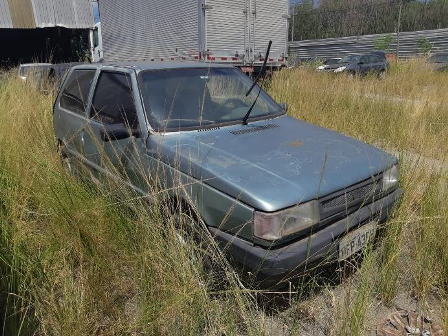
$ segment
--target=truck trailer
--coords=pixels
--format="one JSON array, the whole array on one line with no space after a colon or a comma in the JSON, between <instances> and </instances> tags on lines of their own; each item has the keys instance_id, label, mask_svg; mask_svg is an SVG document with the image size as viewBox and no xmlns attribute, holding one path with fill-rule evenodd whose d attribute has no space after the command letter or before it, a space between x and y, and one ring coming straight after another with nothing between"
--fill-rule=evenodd
<instances>
[{"instance_id":1,"label":"truck trailer","mask_svg":"<svg viewBox=\"0 0 448 336\"><path fill-rule=\"evenodd\" d=\"M286 65L287 58L288 36L289 0L137 0L99 0L102 39L100 49L94 53L94 61L99 61L101 57L106 61L190 61L232 64L240 67L247 72L256 71L263 63L269 40L273 41L269 58L266 63L271 67L281 67Z\"/></svg>"}]
</instances>

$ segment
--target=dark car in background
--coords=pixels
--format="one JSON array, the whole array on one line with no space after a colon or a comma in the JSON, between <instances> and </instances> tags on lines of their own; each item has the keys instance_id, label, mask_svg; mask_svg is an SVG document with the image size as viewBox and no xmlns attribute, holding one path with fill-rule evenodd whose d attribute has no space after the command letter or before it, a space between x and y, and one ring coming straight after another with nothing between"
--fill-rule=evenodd
<instances>
[{"instance_id":1,"label":"dark car in background","mask_svg":"<svg viewBox=\"0 0 448 336\"><path fill-rule=\"evenodd\" d=\"M389 67L389 64L385 57L380 54L375 52L376 53L372 53L360 55L350 55L343 58L337 63L331 65L321 70L322 72L345 73L351 75L357 75L364 76L370 73L376 74L379 77L383 77L386 73Z\"/></svg>"},{"instance_id":2,"label":"dark car in background","mask_svg":"<svg viewBox=\"0 0 448 336\"><path fill-rule=\"evenodd\" d=\"M66 74L69 72L72 67L78 65L84 64L86 63L78 62L72 62L70 63L63 63L55 64L51 65L48 75L48 80L55 89L59 88L62 83L64 79Z\"/></svg>"},{"instance_id":3,"label":"dark car in background","mask_svg":"<svg viewBox=\"0 0 448 336\"><path fill-rule=\"evenodd\" d=\"M25 64L21 64L18 69L18 75L21 80L25 81L30 78L33 77L33 79L38 80L39 80L44 77L48 76L49 68L50 70L51 64L49 63L27 63Z\"/></svg>"},{"instance_id":4,"label":"dark car in background","mask_svg":"<svg viewBox=\"0 0 448 336\"><path fill-rule=\"evenodd\" d=\"M426 61L432 70L440 71L444 71L448 70L448 53L437 53L428 58Z\"/></svg>"},{"instance_id":5,"label":"dark car in background","mask_svg":"<svg viewBox=\"0 0 448 336\"><path fill-rule=\"evenodd\" d=\"M36 86L39 91L45 94L58 89L62 83L66 75L73 66L85 64L81 62L73 62L71 63L60 63L56 64L44 63L34 63L22 64L19 66L18 73L20 80L31 83Z\"/></svg>"},{"instance_id":6,"label":"dark car in background","mask_svg":"<svg viewBox=\"0 0 448 336\"><path fill-rule=\"evenodd\" d=\"M44 93L48 93L52 87L49 81L49 75L52 64L48 63L29 63L25 64L21 64L18 69L18 75L19 79L25 82L31 83L35 85L40 92Z\"/></svg>"}]
</instances>

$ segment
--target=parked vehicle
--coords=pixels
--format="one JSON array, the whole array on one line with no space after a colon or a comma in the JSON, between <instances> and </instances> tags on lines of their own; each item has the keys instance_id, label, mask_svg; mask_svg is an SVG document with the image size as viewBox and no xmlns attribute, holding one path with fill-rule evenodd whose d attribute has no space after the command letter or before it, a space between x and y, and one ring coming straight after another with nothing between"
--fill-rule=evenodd
<instances>
[{"instance_id":1,"label":"parked vehicle","mask_svg":"<svg viewBox=\"0 0 448 336\"><path fill-rule=\"evenodd\" d=\"M371 53L380 57L385 60L387 60L388 54L384 51L375 51Z\"/></svg>"},{"instance_id":2,"label":"parked vehicle","mask_svg":"<svg viewBox=\"0 0 448 336\"><path fill-rule=\"evenodd\" d=\"M172 1L150 0L135 0L129 1L110 0L98 2L101 21L99 46L92 61L98 61L103 57L105 61L183 61L187 60L213 63L230 64L241 67L248 72L256 71L261 67L269 40L273 41L271 55L268 60L268 66L276 68L286 66L287 56L289 0L270 1L266 0L242 0L238 1L210 0L178 0Z\"/></svg>"},{"instance_id":3,"label":"parked vehicle","mask_svg":"<svg viewBox=\"0 0 448 336\"><path fill-rule=\"evenodd\" d=\"M336 64L340 62L341 58L329 58L325 60L324 60L322 65L318 66L317 70L323 70L327 68L328 66Z\"/></svg>"},{"instance_id":4,"label":"parked vehicle","mask_svg":"<svg viewBox=\"0 0 448 336\"><path fill-rule=\"evenodd\" d=\"M376 74L380 77L384 76L390 66L386 59L375 53L369 53L371 54L357 55L353 55L347 56L343 58L337 63L329 66L321 70L321 71L337 73L344 73L352 75L359 75L364 76L370 73Z\"/></svg>"},{"instance_id":5,"label":"parked vehicle","mask_svg":"<svg viewBox=\"0 0 448 336\"><path fill-rule=\"evenodd\" d=\"M52 64L48 63L31 63L27 64L23 64L19 66L18 74L19 78L23 81L32 83L40 92L46 94L53 89L52 84L49 80L49 75L51 68Z\"/></svg>"},{"instance_id":6,"label":"parked vehicle","mask_svg":"<svg viewBox=\"0 0 448 336\"><path fill-rule=\"evenodd\" d=\"M432 69L438 71L443 71L448 70L448 53L437 53L428 58L426 62L431 68Z\"/></svg>"},{"instance_id":7,"label":"parked vehicle","mask_svg":"<svg viewBox=\"0 0 448 336\"><path fill-rule=\"evenodd\" d=\"M45 78L48 74L49 69L51 65L51 63L25 63L27 64L22 64L19 66L18 73L19 78L25 81L27 80L27 77L32 76L36 78L37 79L41 78Z\"/></svg>"},{"instance_id":8,"label":"parked vehicle","mask_svg":"<svg viewBox=\"0 0 448 336\"><path fill-rule=\"evenodd\" d=\"M206 224L213 237L223 246L231 259L258 276L265 286L284 281L307 264L328 257L344 260L361 250L375 235L380 223L386 219L394 203L402 192L398 185L398 160L379 149L330 130L287 116L285 104L278 104L257 85L250 91L253 82L238 69L227 65L200 64L192 62L149 62L145 63L99 63L72 67L54 103L54 127L64 161L70 169L76 165L87 167L95 178L107 177L122 181L139 194L148 195L152 187L145 181L158 181L174 199L179 200L195 209Z\"/></svg>"},{"instance_id":9,"label":"parked vehicle","mask_svg":"<svg viewBox=\"0 0 448 336\"><path fill-rule=\"evenodd\" d=\"M70 63L60 63L51 65L50 68L48 75L48 80L50 85L57 90L62 83L65 77L65 76L73 66L78 65L84 64L86 63L78 62L74 62Z\"/></svg>"}]
</instances>

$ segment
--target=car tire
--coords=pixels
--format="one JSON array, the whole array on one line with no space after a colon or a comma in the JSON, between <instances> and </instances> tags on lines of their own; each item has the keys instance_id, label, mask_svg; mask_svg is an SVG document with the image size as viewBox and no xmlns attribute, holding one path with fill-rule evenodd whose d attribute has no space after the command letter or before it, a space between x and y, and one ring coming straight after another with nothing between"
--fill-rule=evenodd
<instances>
[{"instance_id":1,"label":"car tire","mask_svg":"<svg viewBox=\"0 0 448 336\"><path fill-rule=\"evenodd\" d=\"M378 74L378 79L385 79L386 75L386 71L385 70L381 70Z\"/></svg>"},{"instance_id":2,"label":"car tire","mask_svg":"<svg viewBox=\"0 0 448 336\"><path fill-rule=\"evenodd\" d=\"M74 167L73 162L74 159L64 152L64 146L62 141L58 139L57 144L57 150L61 164L64 170L67 174L68 175L75 175L75 171Z\"/></svg>"},{"instance_id":3,"label":"car tire","mask_svg":"<svg viewBox=\"0 0 448 336\"><path fill-rule=\"evenodd\" d=\"M225 267L219 262L215 262L215 254L209 240L213 239L202 232L201 225L195 217L195 212L188 208L182 212L177 209L168 214L174 222L176 238L179 243L184 246L191 244L191 248L194 250L193 255L194 261L202 264L202 268L206 279L205 283L201 283L201 285L205 285L209 290L216 290L224 288L228 283Z\"/></svg>"}]
</instances>

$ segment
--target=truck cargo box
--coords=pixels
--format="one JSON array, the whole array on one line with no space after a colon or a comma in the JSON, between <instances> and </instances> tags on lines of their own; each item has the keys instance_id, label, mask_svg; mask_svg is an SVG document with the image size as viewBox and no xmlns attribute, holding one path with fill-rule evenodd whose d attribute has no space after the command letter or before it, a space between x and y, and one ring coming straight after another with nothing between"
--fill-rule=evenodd
<instances>
[{"instance_id":1,"label":"truck cargo box","mask_svg":"<svg viewBox=\"0 0 448 336\"><path fill-rule=\"evenodd\" d=\"M289 0L172 0L168 1L156 0L101 0L99 4L102 40L102 52L98 53L107 61L168 61L191 60L207 62L229 63L239 66L261 66L263 59L269 40L273 42L268 64L272 66L282 66L286 64L287 48Z\"/></svg>"}]
</instances>

